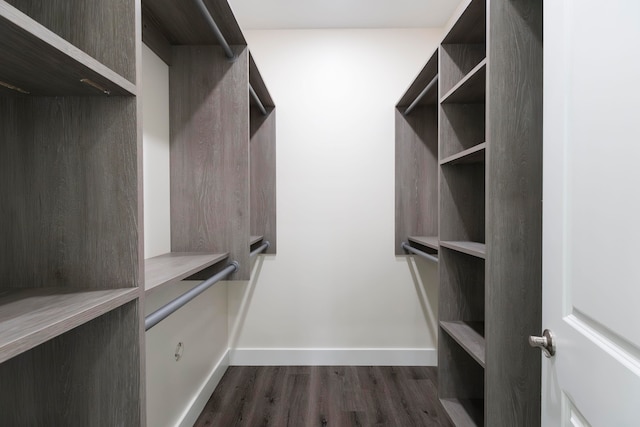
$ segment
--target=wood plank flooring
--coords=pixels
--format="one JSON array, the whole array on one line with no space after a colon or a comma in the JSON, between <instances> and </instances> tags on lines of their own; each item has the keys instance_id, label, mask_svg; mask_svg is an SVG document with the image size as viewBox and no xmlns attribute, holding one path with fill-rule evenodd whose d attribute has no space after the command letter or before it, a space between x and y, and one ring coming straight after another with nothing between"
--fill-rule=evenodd
<instances>
[{"instance_id":1,"label":"wood plank flooring","mask_svg":"<svg viewBox=\"0 0 640 427\"><path fill-rule=\"evenodd\" d=\"M214 426L290 426L295 427L318 426L396 426L400 427L419 426L451 426L437 397L437 372L435 367L359 367L313 366L295 367L270 366L266 367L229 367L196 423L195 427Z\"/></svg>"}]
</instances>

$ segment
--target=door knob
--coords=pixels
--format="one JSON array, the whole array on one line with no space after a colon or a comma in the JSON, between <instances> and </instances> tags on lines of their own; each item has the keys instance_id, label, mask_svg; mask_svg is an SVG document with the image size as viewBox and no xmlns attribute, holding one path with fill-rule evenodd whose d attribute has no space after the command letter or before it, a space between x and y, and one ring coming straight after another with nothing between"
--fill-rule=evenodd
<instances>
[{"instance_id":1,"label":"door knob","mask_svg":"<svg viewBox=\"0 0 640 427\"><path fill-rule=\"evenodd\" d=\"M556 350L555 347L554 337L553 333L549 330L545 329L542 337L534 336L529 336L529 343L531 347L537 347L541 349L546 357L549 358L555 355Z\"/></svg>"}]
</instances>

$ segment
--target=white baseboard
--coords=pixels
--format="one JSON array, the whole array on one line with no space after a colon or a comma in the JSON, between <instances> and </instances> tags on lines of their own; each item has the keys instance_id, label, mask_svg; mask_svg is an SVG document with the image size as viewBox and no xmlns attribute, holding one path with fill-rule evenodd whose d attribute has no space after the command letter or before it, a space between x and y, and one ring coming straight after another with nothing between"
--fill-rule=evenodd
<instances>
[{"instance_id":1,"label":"white baseboard","mask_svg":"<svg viewBox=\"0 0 640 427\"><path fill-rule=\"evenodd\" d=\"M350 366L437 366L437 349L397 348L366 348L362 349L344 348L238 348L229 350L229 362L231 366Z\"/></svg>"},{"instance_id":2,"label":"white baseboard","mask_svg":"<svg viewBox=\"0 0 640 427\"><path fill-rule=\"evenodd\" d=\"M201 389L181 418L177 425L180 427L192 427L195 423L202 412L204 408L223 376L230 364L230 352L228 349L220 360L219 360Z\"/></svg>"}]
</instances>

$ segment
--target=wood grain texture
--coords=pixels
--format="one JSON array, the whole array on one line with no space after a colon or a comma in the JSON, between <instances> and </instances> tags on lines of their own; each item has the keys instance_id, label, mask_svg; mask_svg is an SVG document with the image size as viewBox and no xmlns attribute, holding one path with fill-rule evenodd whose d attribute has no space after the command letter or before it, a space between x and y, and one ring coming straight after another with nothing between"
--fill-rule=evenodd
<instances>
[{"instance_id":1,"label":"wood grain texture","mask_svg":"<svg viewBox=\"0 0 640 427\"><path fill-rule=\"evenodd\" d=\"M194 1L168 0L142 0L142 9L143 19L151 19L156 22L171 45L218 45L217 41L205 18L200 11ZM242 45L246 46L246 42L239 26L227 1L213 0L203 0L217 25L224 36L229 45Z\"/></svg>"},{"instance_id":2,"label":"wood grain texture","mask_svg":"<svg viewBox=\"0 0 640 427\"><path fill-rule=\"evenodd\" d=\"M453 24L445 36L442 42L443 44L464 43L483 43L486 39L486 4L485 0L471 0L467 7L460 13L460 16L455 19Z\"/></svg>"},{"instance_id":3,"label":"wood grain texture","mask_svg":"<svg viewBox=\"0 0 640 427\"><path fill-rule=\"evenodd\" d=\"M449 417L455 426L460 427L472 427L485 425L483 421L484 404L484 400L480 399L442 399L441 403Z\"/></svg>"},{"instance_id":4,"label":"wood grain texture","mask_svg":"<svg viewBox=\"0 0 640 427\"><path fill-rule=\"evenodd\" d=\"M497 426L540 426L541 359L539 354L532 354L526 338L541 331L542 211L542 61L543 57L542 34L542 4L534 0L492 0L490 4L489 49L490 73L488 77L487 113L492 123L488 126L487 177L487 249L486 272L487 287L486 304L487 347L486 362L487 384L487 423Z\"/></svg>"},{"instance_id":5,"label":"wood grain texture","mask_svg":"<svg viewBox=\"0 0 640 427\"><path fill-rule=\"evenodd\" d=\"M79 0L51 0L44 2L40 0L7 0L7 2L84 52L131 82L135 82L136 76L136 16L133 0L113 0L108 2ZM8 9L7 5L2 5L3 9Z\"/></svg>"},{"instance_id":6,"label":"wood grain texture","mask_svg":"<svg viewBox=\"0 0 640 427\"><path fill-rule=\"evenodd\" d=\"M250 236L250 240L249 242L250 246L253 246L263 241L264 236L260 235L252 235Z\"/></svg>"},{"instance_id":7,"label":"wood grain texture","mask_svg":"<svg viewBox=\"0 0 640 427\"><path fill-rule=\"evenodd\" d=\"M404 111L426 87L438 73L438 53L436 49L423 68L412 82L398 102L396 106L400 111ZM419 105L425 105L437 103L438 98L437 84L432 91L425 95Z\"/></svg>"},{"instance_id":8,"label":"wood grain texture","mask_svg":"<svg viewBox=\"0 0 640 427\"><path fill-rule=\"evenodd\" d=\"M138 288L93 291L63 288L39 288L22 290L8 289L0 290L0 363L26 351L48 340L66 332L138 297Z\"/></svg>"},{"instance_id":9,"label":"wood grain texture","mask_svg":"<svg viewBox=\"0 0 640 427\"><path fill-rule=\"evenodd\" d=\"M441 97L441 103L482 103L485 101L486 85L486 59L484 59L475 67L445 94Z\"/></svg>"},{"instance_id":10,"label":"wood grain texture","mask_svg":"<svg viewBox=\"0 0 640 427\"><path fill-rule=\"evenodd\" d=\"M268 367L230 367L207 404L195 426L221 425L228 426L261 426L265 425L290 426L357 426L361 425L410 426L450 426L437 397L437 379L434 367L366 367L316 366L294 367L272 366Z\"/></svg>"},{"instance_id":11,"label":"wood grain texture","mask_svg":"<svg viewBox=\"0 0 640 427\"><path fill-rule=\"evenodd\" d=\"M142 14L142 40L149 48L169 66L171 65L172 50L171 45L164 35L160 26L160 24L155 21L153 16L149 14Z\"/></svg>"},{"instance_id":12,"label":"wood grain texture","mask_svg":"<svg viewBox=\"0 0 640 427\"><path fill-rule=\"evenodd\" d=\"M250 233L254 235L262 235L264 240L271 242L269 247L263 254L277 254L277 236L276 175L276 110L271 107L267 111L267 116L263 115L256 107L251 107L250 113Z\"/></svg>"},{"instance_id":13,"label":"wood grain texture","mask_svg":"<svg viewBox=\"0 0 640 427\"><path fill-rule=\"evenodd\" d=\"M4 195L0 207L0 274L8 280L3 287L22 288L55 287L110 289L139 286L138 234L138 142L135 98L86 98L0 98L0 139L2 143L0 159L0 192Z\"/></svg>"},{"instance_id":14,"label":"wood grain texture","mask_svg":"<svg viewBox=\"0 0 640 427\"><path fill-rule=\"evenodd\" d=\"M440 282L439 317L441 321L485 321L485 305L484 301L485 291L485 272L484 263L482 259L451 250L441 246L439 257Z\"/></svg>"},{"instance_id":15,"label":"wood grain texture","mask_svg":"<svg viewBox=\"0 0 640 427\"><path fill-rule=\"evenodd\" d=\"M484 368L485 366L485 350L484 327L484 322L472 322L450 321L440 321L441 328L452 338L475 360Z\"/></svg>"},{"instance_id":16,"label":"wood grain texture","mask_svg":"<svg viewBox=\"0 0 640 427\"><path fill-rule=\"evenodd\" d=\"M447 93L482 62L486 57L486 44L444 44L440 46L439 53L440 60L439 71L441 78L439 83L441 96Z\"/></svg>"},{"instance_id":17,"label":"wood grain texture","mask_svg":"<svg viewBox=\"0 0 640 427\"><path fill-rule=\"evenodd\" d=\"M484 399L484 382L485 370L454 340L443 330L439 327L438 356L438 373L439 379L438 390L440 399Z\"/></svg>"},{"instance_id":18,"label":"wood grain texture","mask_svg":"<svg viewBox=\"0 0 640 427\"><path fill-rule=\"evenodd\" d=\"M464 150L456 154L450 156L441 160L439 164L444 165L448 164L451 165L458 164L479 163L485 162L486 143L483 142L466 150Z\"/></svg>"},{"instance_id":19,"label":"wood grain texture","mask_svg":"<svg viewBox=\"0 0 640 427\"><path fill-rule=\"evenodd\" d=\"M444 159L476 146L486 141L485 114L485 105L481 103L479 104L441 104L439 114L439 151L440 159Z\"/></svg>"},{"instance_id":20,"label":"wood grain texture","mask_svg":"<svg viewBox=\"0 0 640 427\"><path fill-rule=\"evenodd\" d=\"M147 294L154 289L180 281L212 265L228 259L228 253L195 253L174 252L150 258L145 260L145 290Z\"/></svg>"},{"instance_id":21,"label":"wood grain texture","mask_svg":"<svg viewBox=\"0 0 640 427\"><path fill-rule=\"evenodd\" d=\"M440 228L439 235L442 247L442 241L458 241L485 242L485 173L484 164L467 164L451 166L447 165L441 166L440 181Z\"/></svg>"},{"instance_id":22,"label":"wood grain texture","mask_svg":"<svg viewBox=\"0 0 640 427\"><path fill-rule=\"evenodd\" d=\"M486 246L484 243L464 241L441 241L440 246L473 256L484 259L486 252Z\"/></svg>"},{"instance_id":23,"label":"wood grain texture","mask_svg":"<svg viewBox=\"0 0 640 427\"><path fill-rule=\"evenodd\" d=\"M421 246L432 249L437 250L439 249L439 240L437 236L409 236L407 240L411 243L414 243Z\"/></svg>"},{"instance_id":24,"label":"wood grain texture","mask_svg":"<svg viewBox=\"0 0 640 427\"><path fill-rule=\"evenodd\" d=\"M437 106L416 107L409 116L405 116L396 108L395 154L395 255L404 255L401 245L410 235L438 236L438 179Z\"/></svg>"},{"instance_id":25,"label":"wood grain texture","mask_svg":"<svg viewBox=\"0 0 640 427\"><path fill-rule=\"evenodd\" d=\"M249 137L248 53L245 47L234 47L239 58L232 62L226 59L220 46L173 46L173 66L170 69L170 129L171 227L172 252L229 252L229 259L240 262L240 270L232 276L231 280L248 280L250 272L249 265L250 207Z\"/></svg>"},{"instance_id":26,"label":"wood grain texture","mask_svg":"<svg viewBox=\"0 0 640 427\"><path fill-rule=\"evenodd\" d=\"M7 426L141 426L141 405L140 346L138 332L139 304L136 299L29 351L0 364L0 425Z\"/></svg>"},{"instance_id":27,"label":"wood grain texture","mask_svg":"<svg viewBox=\"0 0 640 427\"><path fill-rule=\"evenodd\" d=\"M80 79L89 79L111 92L112 95L129 95L137 93L135 85L128 80L30 18L6 3L0 3L0 49L3 53L3 62L0 68L0 81L10 84L34 95L72 95L105 96L103 92L81 82ZM20 95L20 93L0 86L0 95Z\"/></svg>"}]
</instances>

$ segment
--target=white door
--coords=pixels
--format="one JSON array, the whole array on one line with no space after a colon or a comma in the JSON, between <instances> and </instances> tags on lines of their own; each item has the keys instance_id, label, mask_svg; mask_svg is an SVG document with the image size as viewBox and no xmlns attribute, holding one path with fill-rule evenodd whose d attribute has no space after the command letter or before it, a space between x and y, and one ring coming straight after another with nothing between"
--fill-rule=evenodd
<instances>
[{"instance_id":1,"label":"white door","mask_svg":"<svg viewBox=\"0 0 640 427\"><path fill-rule=\"evenodd\" d=\"M640 426L640 0L552 0L544 2L544 98L543 283L543 326L555 333L556 355L549 359L543 358L542 389L542 426L582 426L605 427Z\"/></svg>"}]
</instances>

